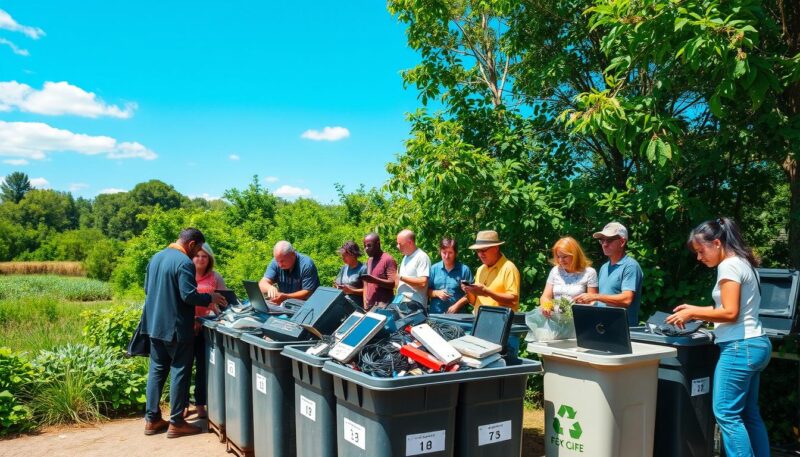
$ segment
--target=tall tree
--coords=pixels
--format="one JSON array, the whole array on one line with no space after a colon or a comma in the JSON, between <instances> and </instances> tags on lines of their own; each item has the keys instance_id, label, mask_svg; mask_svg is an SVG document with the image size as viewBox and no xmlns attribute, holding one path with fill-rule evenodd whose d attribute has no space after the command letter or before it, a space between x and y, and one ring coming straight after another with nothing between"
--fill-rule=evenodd
<instances>
[{"instance_id":1,"label":"tall tree","mask_svg":"<svg viewBox=\"0 0 800 457\"><path fill-rule=\"evenodd\" d=\"M32 189L28 175L22 172L13 172L7 175L0 186L0 196L3 202L9 202L18 203L24 197L26 193Z\"/></svg>"}]
</instances>

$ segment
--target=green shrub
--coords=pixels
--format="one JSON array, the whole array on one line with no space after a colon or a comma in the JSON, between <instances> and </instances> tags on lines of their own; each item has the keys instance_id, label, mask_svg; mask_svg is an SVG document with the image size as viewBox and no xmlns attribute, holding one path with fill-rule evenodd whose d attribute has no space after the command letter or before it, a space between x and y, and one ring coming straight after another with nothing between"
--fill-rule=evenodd
<instances>
[{"instance_id":1,"label":"green shrub","mask_svg":"<svg viewBox=\"0 0 800 457\"><path fill-rule=\"evenodd\" d=\"M94 392L91 385L87 380L85 375L76 370L69 370L60 377L40 386L31 402L31 409L36 420L39 425L58 425L62 424L95 422L104 418L100 411L102 403Z\"/></svg>"},{"instance_id":2,"label":"green shrub","mask_svg":"<svg viewBox=\"0 0 800 457\"><path fill-rule=\"evenodd\" d=\"M32 395L35 404L42 404L48 401L41 397L57 393L63 397L58 400L60 405L68 405L81 406L83 413L75 410L72 414L82 417L93 409L85 405L85 401L92 401L100 414L115 415L141 410L145 403L145 393L147 374L145 360L124 358L117 349L96 347L79 344L71 344L52 351L43 351L32 362L34 368L41 370L41 375L35 384Z\"/></svg>"},{"instance_id":3,"label":"green shrub","mask_svg":"<svg viewBox=\"0 0 800 457\"><path fill-rule=\"evenodd\" d=\"M106 308L86 310L81 314L85 321L82 333L87 344L105 348L112 348L120 350L125 350L129 341L135 330L141 317L142 305L114 305Z\"/></svg>"},{"instance_id":4,"label":"green shrub","mask_svg":"<svg viewBox=\"0 0 800 457\"><path fill-rule=\"evenodd\" d=\"M111 277L117 261L123 247L123 243L112 239L103 239L94 245L89 251L83 263L84 267L89 278L97 279L103 281L108 281Z\"/></svg>"},{"instance_id":5,"label":"green shrub","mask_svg":"<svg viewBox=\"0 0 800 457\"><path fill-rule=\"evenodd\" d=\"M0 436L12 433L24 432L34 427L30 409L19 400L26 389L34 379L35 372L31 364L20 355L14 353L8 348L0 348Z\"/></svg>"},{"instance_id":6,"label":"green shrub","mask_svg":"<svg viewBox=\"0 0 800 457\"><path fill-rule=\"evenodd\" d=\"M25 297L51 297L71 301L87 301L110 300L112 296L111 288L107 283L94 279L74 277L67 277L48 275L11 275L7 276L0 276L0 299L21 299Z\"/></svg>"}]
</instances>

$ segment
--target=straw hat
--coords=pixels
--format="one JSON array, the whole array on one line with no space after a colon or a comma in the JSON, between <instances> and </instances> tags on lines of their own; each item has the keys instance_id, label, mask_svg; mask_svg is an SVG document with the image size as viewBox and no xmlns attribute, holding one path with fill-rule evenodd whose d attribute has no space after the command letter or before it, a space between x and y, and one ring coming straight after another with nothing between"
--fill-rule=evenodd
<instances>
[{"instance_id":1,"label":"straw hat","mask_svg":"<svg viewBox=\"0 0 800 457\"><path fill-rule=\"evenodd\" d=\"M467 249L477 250L500 245L504 244L505 242L500 240L498 235L496 231L492 230L487 230L478 232L475 243Z\"/></svg>"}]
</instances>

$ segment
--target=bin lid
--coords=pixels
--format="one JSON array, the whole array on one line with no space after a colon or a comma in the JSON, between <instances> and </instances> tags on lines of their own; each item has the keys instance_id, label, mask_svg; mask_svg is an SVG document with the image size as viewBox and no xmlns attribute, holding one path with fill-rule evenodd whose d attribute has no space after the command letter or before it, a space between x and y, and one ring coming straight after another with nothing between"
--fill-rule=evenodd
<instances>
[{"instance_id":1,"label":"bin lid","mask_svg":"<svg viewBox=\"0 0 800 457\"><path fill-rule=\"evenodd\" d=\"M542 371L541 362L529 360L521 360L519 365L491 368L475 369L463 371L427 374L394 378L385 378L375 377L331 361L324 362L323 371L372 390L387 391L434 385L454 384L476 380L485 380L538 373Z\"/></svg>"},{"instance_id":2,"label":"bin lid","mask_svg":"<svg viewBox=\"0 0 800 457\"><path fill-rule=\"evenodd\" d=\"M286 346L281 353L285 357L305 363L305 364L317 367L322 367L326 361L331 360L331 357L321 357L306 353L305 351L310 347L314 346L314 343L309 343L305 344L301 344Z\"/></svg>"},{"instance_id":3,"label":"bin lid","mask_svg":"<svg viewBox=\"0 0 800 457\"><path fill-rule=\"evenodd\" d=\"M210 319L203 317L199 317L197 318L196 318L199 323L205 327L212 329L216 328L218 325L218 321L211 319Z\"/></svg>"},{"instance_id":4,"label":"bin lid","mask_svg":"<svg viewBox=\"0 0 800 457\"><path fill-rule=\"evenodd\" d=\"M632 341L636 341L655 344L668 345L679 347L702 346L714 344L712 332L704 332L698 331L686 336L669 336L656 334L651 332L644 326L630 327L630 336Z\"/></svg>"},{"instance_id":5,"label":"bin lid","mask_svg":"<svg viewBox=\"0 0 800 457\"><path fill-rule=\"evenodd\" d=\"M528 351L546 356L550 356L574 360L590 364L608 366L621 366L649 361L655 361L665 358L677 356L677 350L671 347L637 342L631 342L632 354L605 354L599 351L589 350L578 347L576 338L549 342L530 342L527 346Z\"/></svg>"},{"instance_id":6,"label":"bin lid","mask_svg":"<svg viewBox=\"0 0 800 457\"><path fill-rule=\"evenodd\" d=\"M283 350L286 346L299 343L296 341L283 341L265 340L260 331L255 333L243 333L241 337L242 341L249 344L266 350L277 351Z\"/></svg>"},{"instance_id":7,"label":"bin lid","mask_svg":"<svg viewBox=\"0 0 800 457\"><path fill-rule=\"evenodd\" d=\"M759 278L760 276L761 302L759 315L765 332L771 336L781 336L797 332L797 309L798 291L800 287L800 271L785 269L770 269L758 268Z\"/></svg>"}]
</instances>

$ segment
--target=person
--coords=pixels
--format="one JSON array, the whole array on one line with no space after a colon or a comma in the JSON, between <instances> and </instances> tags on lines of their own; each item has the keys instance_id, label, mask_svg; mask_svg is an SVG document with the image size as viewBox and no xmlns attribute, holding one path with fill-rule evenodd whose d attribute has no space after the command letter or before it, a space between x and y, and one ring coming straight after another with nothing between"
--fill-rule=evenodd
<instances>
[{"instance_id":1,"label":"person","mask_svg":"<svg viewBox=\"0 0 800 457\"><path fill-rule=\"evenodd\" d=\"M290 242L283 240L276 243L273 250L273 257L266 270L263 277L259 282L260 289L273 303L280 304L288 298L307 300L319 286L319 279L317 269L311 258L296 251Z\"/></svg>"},{"instance_id":2,"label":"person","mask_svg":"<svg viewBox=\"0 0 800 457\"><path fill-rule=\"evenodd\" d=\"M188 407L184 411L184 417L188 417L195 412L199 418L207 418L207 385L206 381L207 363L205 351L206 345L201 323L195 319L194 326L194 355L195 377L194 387L195 409L192 413ZM211 293L221 289L227 289L224 279L214 268L215 262L215 256L210 246L206 241L192 259L196 270L195 277L197 284L197 292L202 293ZM195 318L208 316L212 311L209 307L195 306Z\"/></svg>"},{"instance_id":3,"label":"person","mask_svg":"<svg viewBox=\"0 0 800 457\"><path fill-rule=\"evenodd\" d=\"M335 286L343 291L347 300L356 308L363 309L364 298L363 295L364 285L362 277L366 272L366 267L359 259L361 252L359 246L353 241L347 241L338 251L344 263L340 269L335 279Z\"/></svg>"},{"instance_id":4,"label":"person","mask_svg":"<svg viewBox=\"0 0 800 457\"><path fill-rule=\"evenodd\" d=\"M196 272L192 259L205 241L203 234L195 228L187 228L181 231L178 240L153 256L147 265L145 280L145 302L141 325L142 333L150 337L150 363L146 388L145 435L152 435L167 430L167 437L172 438L199 433L201 429L187 423L183 417L192 370L194 306L208 306L218 314L220 305L226 305L224 297L217 293L201 293L197 291ZM171 372L170 395L170 421L164 421L161 416L160 401L166 377Z\"/></svg>"},{"instance_id":5,"label":"person","mask_svg":"<svg viewBox=\"0 0 800 457\"><path fill-rule=\"evenodd\" d=\"M403 255L396 278L397 293L395 299L405 303L412 302L418 303L423 309L427 310L428 294L428 279L430 275L430 258L426 253L416 246L414 231L404 229L399 232L396 239L398 249Z\"/></svg>"},{"instance_id":6,"label":"person","mask_svg":"<svg viewBox=\"0 0 800 457\"><path fill-rule=\"evenodd\" d=\"M770 456L770 449L766 428L760 414L758 405L760 374L769 362L772 350L771 344L763 330L759 315L761 300L759 281L755 268L759 265L759 261L744 241L737 224L729 218L723 217L700 224L690 233L687 245L701 263L710 268L717 267L717 279L711 294L715 305L706 307L683 304L676 307L673 314L667 318L667 322L682 328L690 319L714 322L715 343L719 346L720 354L715 370L713 385L713 411L721 432L726 455L730 457Z\"/></svg>"},{"instance_id":7,"label":"person","mask_svg":"<svg viewBox=\"0 0 800 457\"><path fill-rule=\"evenodd\" d=\"M439 252L442 260L432 265L430 269L429 288L429 307L430 313L441 314L446 313L451 314L460 312L465 306L467 302L467 296L460 286L461 282L473 283L474 278L469 268L457 260L457 242L451 238L443 238L439 245Z\"/></svg>"},{"instance_id":8,"label":"person","mask_svg":"<svg viewBox=\"0 0 800 457\"><path fill-rule=\"evenodd\" d=\"M555 299L565 298L570 301L582 293L598 293L598 279L596 271L590 266L591 262L586 256L579 243L573 237L565 237L560 239L553 245L551 263L554 265L548 276L545 288L540 298L540 304L551 302Z\"/></svg>"},{"instance_id":9,"label":"person","mask_svg":"<svg viewBox=\"0 0 800 457\"><path fill-rule=\"evenodd\" d=\"M604 254L610 259L602 265L599 274L599 293L588 292L580 294L573 299L577 303L588 304L598 301L601 305L627 308L627 314L629 326L638 326L638 314L640 306L643 273L637 261L626 254L628 238L628 231L623 225L617 222L610 222L599 232L593 233L593 238L597 239L601 245Z\"/></svg>"},{"instance_id":10,"label":"person","mask_svg":"<svg viewBox=\"0 0 800 457\"><path fill-rule=\"evenodd\" d=\"M478 231L475 243L468 248L475 251L482 264L476 272L474 284L462 284L462 289L467 293L469 301L474 304L473 313L477 314L478 310L481 306L501 306L510 308L514 311L518 311L520 294L520 273L516 266L503 255L500 246L506 242L500 240L497 232L492 230Z\"/></svg>"},{"instance_id":11,"label":"person","mask_svg":"<svg viewBox=\"0 0 800 457\"><path fill-rule=\"evenodd\" d=\"M366 269L367 274L363 277L364 283L364 309L369 310L376 306L384 306L390 302L394 296L395 278L397 271L397 264L394 258L389 254L382 250L380 238L377 233L372 232L365 236L364 241L364 248L368 257Z\"/></svg>"}]
</instances>

